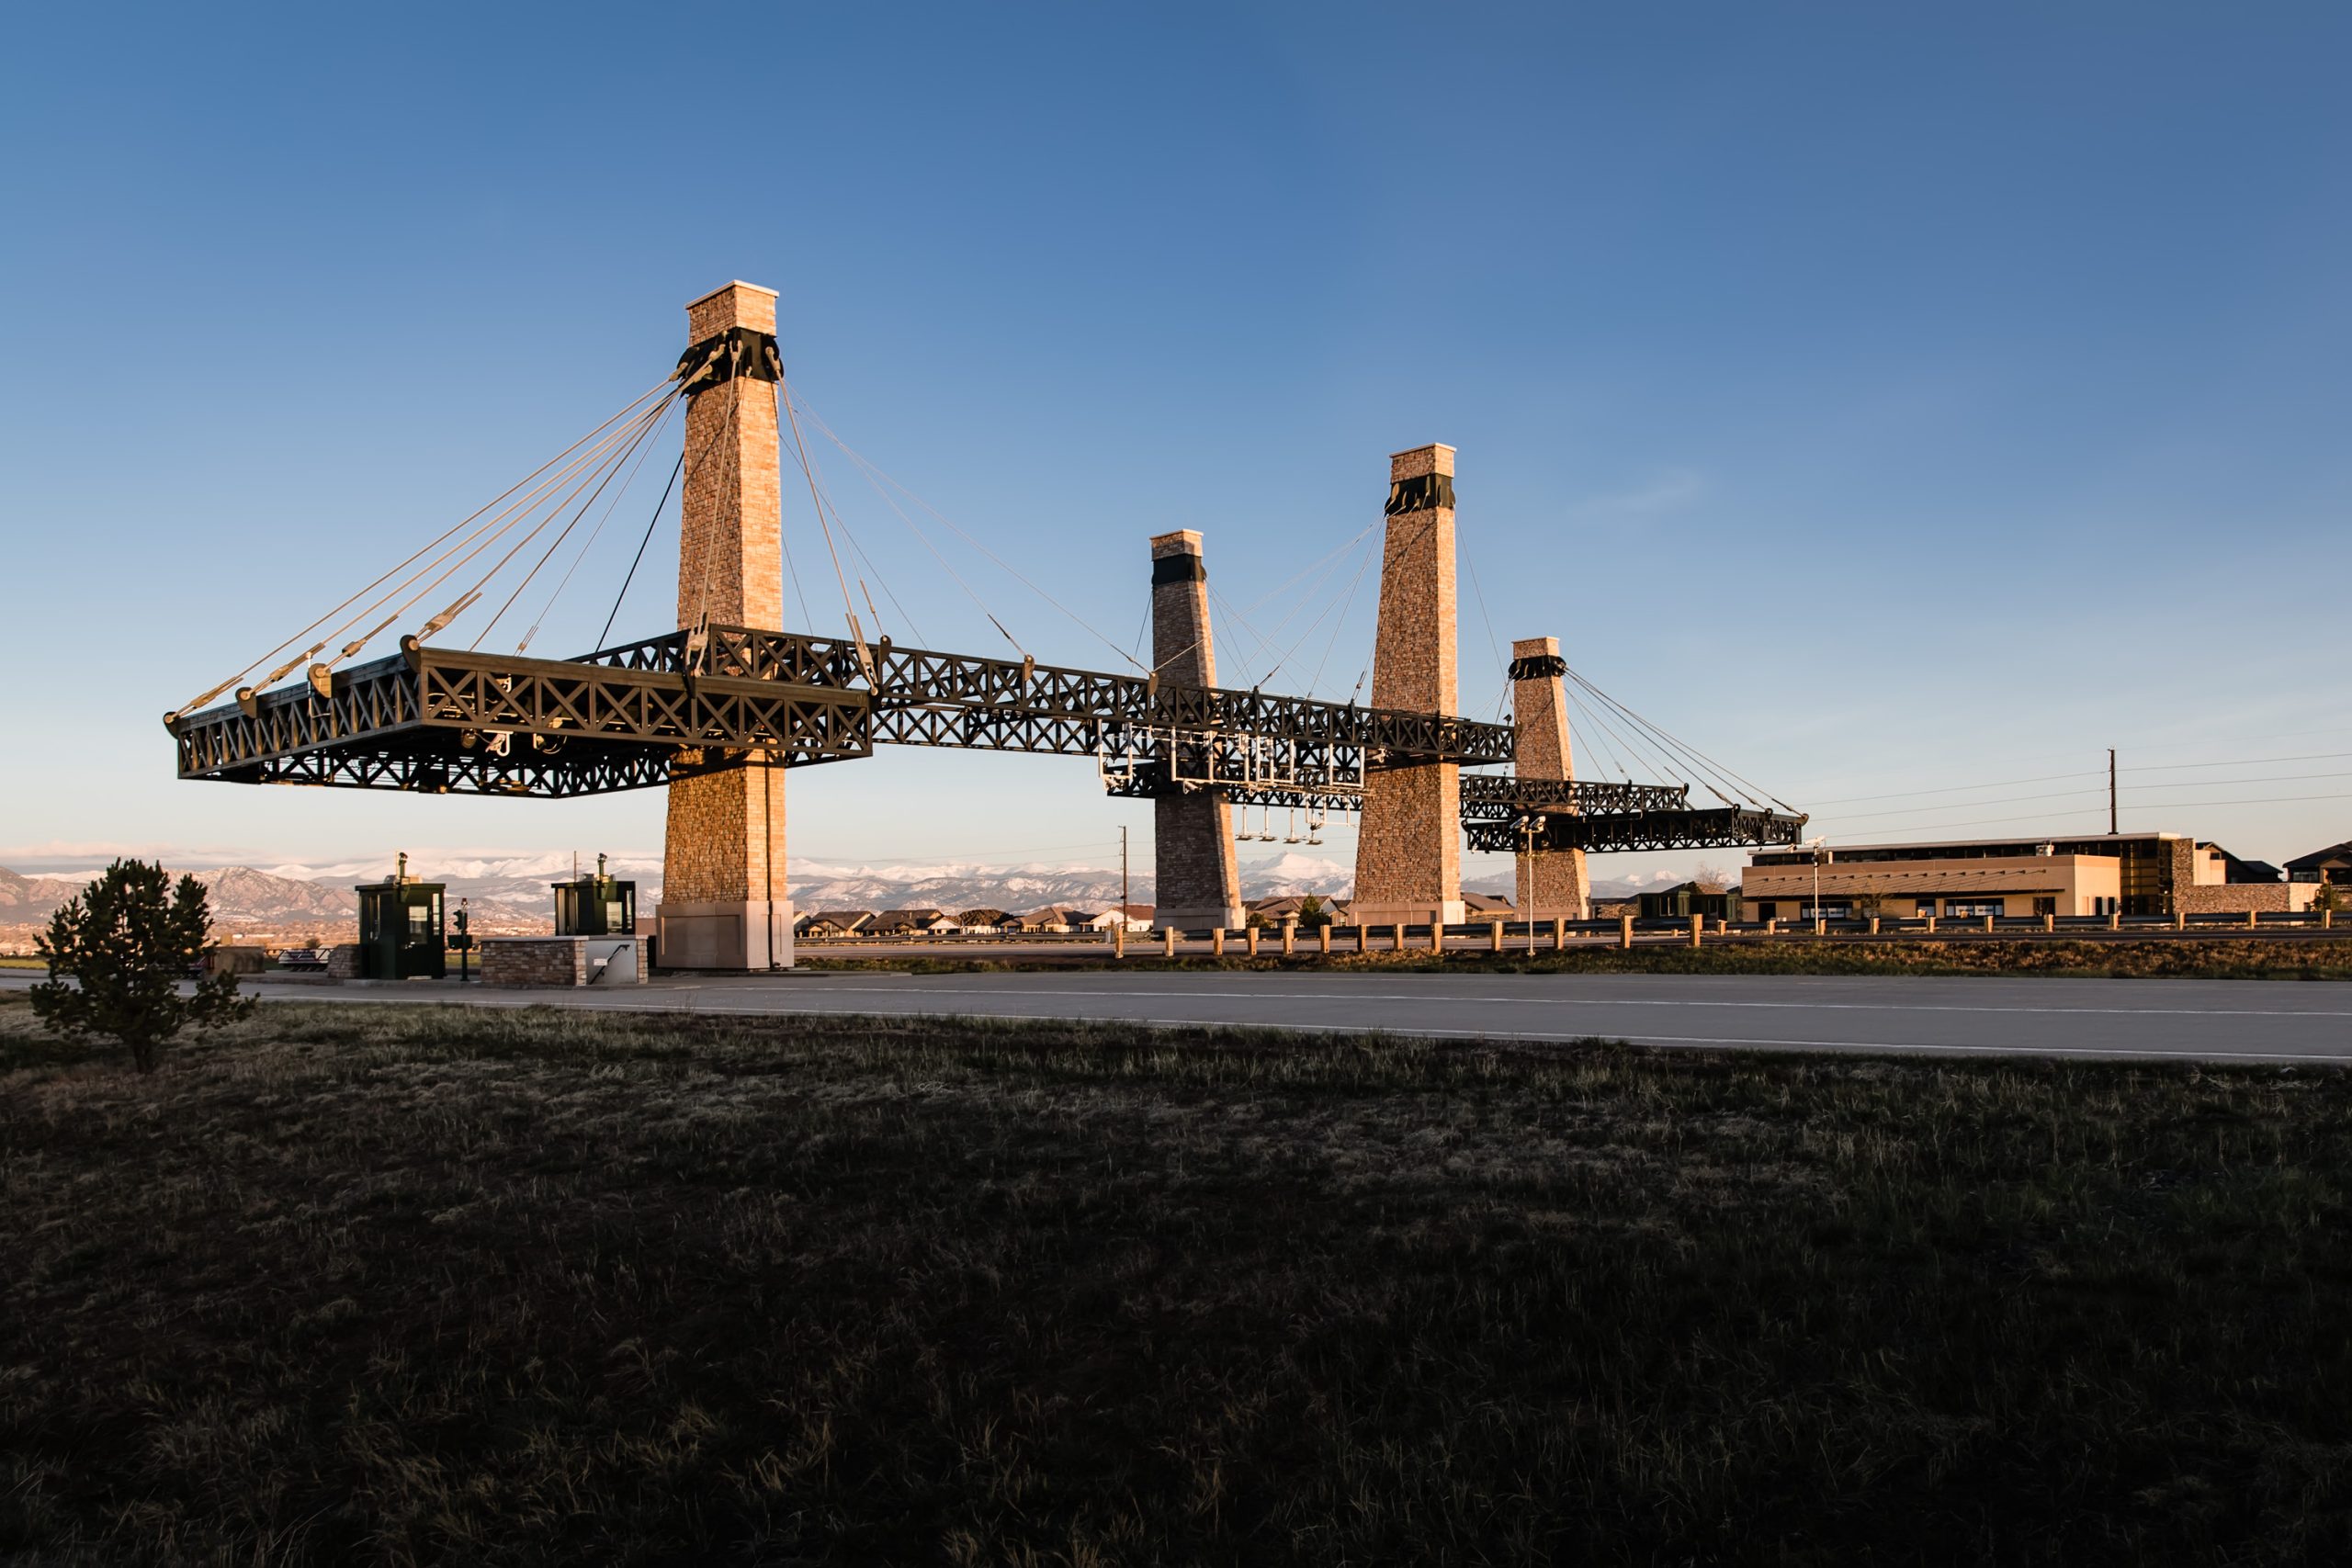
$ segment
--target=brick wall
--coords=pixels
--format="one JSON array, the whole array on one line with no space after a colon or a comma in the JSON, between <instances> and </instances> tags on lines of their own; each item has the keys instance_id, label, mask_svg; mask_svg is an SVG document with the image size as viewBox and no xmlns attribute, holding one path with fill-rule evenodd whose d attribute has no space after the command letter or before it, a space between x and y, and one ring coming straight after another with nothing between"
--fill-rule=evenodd
<instances>
[{"instance_id":1,"label":"brick wall","mask_svg":"<svg viewBox=\"0 0 2352 1568\"><path fill-rule=\"evenodd\" d=\"M583 987L591 980L590 953L592 948L601 954L620 942L628 941L636 952L635 984L646 982L645 939L571 937L486 938L481 946L481 983L496 987Z\"/></svg>"}]
</instances>

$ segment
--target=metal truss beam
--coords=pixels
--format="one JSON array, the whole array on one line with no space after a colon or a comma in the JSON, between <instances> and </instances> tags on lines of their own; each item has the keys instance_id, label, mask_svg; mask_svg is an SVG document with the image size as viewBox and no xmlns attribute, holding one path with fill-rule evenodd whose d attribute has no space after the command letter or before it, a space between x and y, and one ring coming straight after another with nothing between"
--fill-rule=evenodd
<instances>
[{"instance_id":1,"label":"metal truss beam","mask_svg":"<svg viewBox=\"0 0 2352 1568\"><path fill-rule=\"evenodd\" d=\"M908 648L882 640L868 647L875 669L870 682L855 645L846 639L715 625L702 651L702 665L716 676L872 691L878 742L1080 755L1120 741L1127 732L1171 728L1270 739L1319 751L1361 750L1372 768L1450 760L1468 766L1508 762L1514 752L1511 728L1462 718L1220 688L1160 689L1148 678ZM636 671L683 671L689 660L689 635L682 631L589 654L582 661Z\"/></svg>"},{"instance_id":2,"label":"metal truss beam","mask_svg":"<svg viewBox=\"0 0 2352 1568\"><path fill-rule=\"evenodd\" d=\"M406 638L401 654L332 676L323 694L304 682L170 720L182 778L452 793L569 796L652 787L684 775L761 762L789 767L869 756L880 743L1122 758L1126 767L1105 780L1114 794L1145 798L1186 788L1218 787L1237 805L1358 811L1366 771L1448 761L1469 766L1510 762L1516 736L1507 725L1228 689L1160 689L1149 679L875 643L864 654L849 640L720 625L695 637L682 631L560 661L430 649ZM1462 814L1472 849L1519 849L1525 823L1539 820L1538 849L1664 849L1793 843L1804 818L1750 810L1689 810L1687 787L1463 774Z\"/></svg>"},{"instance_id":3,"label":"metal truss beam","mask_svg":"<svg viewBox=\"0 0 2352 1568\"><path fill-rule=\"evenodd\" d=\"M1797 843L1806 817L1737 808L1656 810L1584 815L1543 815L1532 846L1539 852L1579 849L1590 852L1625 852L1747 847ZM1465 822L1468 848L1479 852L1514 852L1529 846L1521 824L1514 821Z\"/></svg>"},{"instance_id":4,"label":"metal truss beam","mask_svg":"<svg viewBox=\"0 0 2352 1568\"><path fill-rule=\"evenodd\" d=\"M645 787L683 770L707 771L761 758L775 765L796 766L871 755L875 739L869 694L781 682L434 649L409 643L401 655L336 674L324 696L304 682L173 721L181 777L508 794L572 794ZM559 760L572 748L582 754L577 766ZM467 762L469 752L501 765Z\"/></svg>"}]
</instances>

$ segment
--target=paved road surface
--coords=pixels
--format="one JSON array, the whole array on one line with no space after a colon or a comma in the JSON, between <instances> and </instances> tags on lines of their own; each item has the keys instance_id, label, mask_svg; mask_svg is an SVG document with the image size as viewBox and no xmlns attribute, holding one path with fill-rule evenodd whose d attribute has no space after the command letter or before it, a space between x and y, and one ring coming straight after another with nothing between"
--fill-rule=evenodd
<instances>
[{"instance_id":1,"label":"paved road surface","mask_svg":"<svg viewBox=\"0 0 2352 1568\"><path fill-rule=\"evenodd\" d=\"M669 980L611 991L488 991L454 983L326 987L261 983L252 987L266 998L355 1003L431 1000L710 1012L956 1015L1003 1019L1068 1018L1170 1025L1239 1025L1552 1042L1600 1037L1667 1047L1916 1052L2352 1064L2352 984L2280 982L1888 977L1209 974L1088 972L930 975L838 972ZM0 987L30 985L36 974L0 970Z\"/></svg>"}]
</instances>

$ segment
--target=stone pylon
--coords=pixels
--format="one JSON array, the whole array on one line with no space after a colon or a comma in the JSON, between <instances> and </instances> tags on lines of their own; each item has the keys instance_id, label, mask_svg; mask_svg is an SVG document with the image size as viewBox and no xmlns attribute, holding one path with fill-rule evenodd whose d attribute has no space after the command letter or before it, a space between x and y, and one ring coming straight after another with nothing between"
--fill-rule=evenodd
<instances>
[{"instance_id":1,"label":"stone pylon","mask_svg":"<svg viewBox=\"0 0 2352 1568\"><path fill-rule=\"evenodd\" d=\"M1236 929L1244 925L1229 804L1224 791L1204 788L1155 799L1156 923L1161 927ZM1150 538L1152 581L1151 609L1153 665L1161 689L1213 687L1216 680L1201 533L1181 530Z\"/></svg>"},{"instance_id":2,"label":"stone pylon","mask_svg":"<svg viewBox=\"0 0 2352 1568\"><path fill-rule=\"evenodd\" d=\"M1393 455L1371 692L1372 705L1453 714L1458 705L1458 671L1453 447L1433 445ZM1464 918L1460 879L1459 766L1449 762L1372 771L1366 776L1351 917L1360 924L1459 922Z\"/></svg>"},{"instance_id":3,"label":"stone pylon","mask_svg":"<svg viewBox=\"0 0 2352 1568\"><path fill-rule=\"evenodd\" d=\"M1572 749L1563 681L1566 670L1556 637L1515 639L1510 668L1516 741L1514 774L1523 778L1568 780L1574 778ZM1517 856L1517 908L1527 919L1589 919L1589 885L1584 850L1522 852Z\"/></svg>"},{"instance_id":4,"label":"stone pylon","mask_svg":"<svg viewBox=\"0 0 2352 1568\"><path fill-rule=\"evenodd\" d=\"M682 630L717 623L780 629L782 584L775 291L737 281L689 303L689 347L681 366L689 389L681 503L678 616ZM750 765L673 781L669 786L663 887L657 911L660 964L666 967L742 970L791 964L793 915L786 884L785 772L755 754Z\"/></svg>"}]
</instances>

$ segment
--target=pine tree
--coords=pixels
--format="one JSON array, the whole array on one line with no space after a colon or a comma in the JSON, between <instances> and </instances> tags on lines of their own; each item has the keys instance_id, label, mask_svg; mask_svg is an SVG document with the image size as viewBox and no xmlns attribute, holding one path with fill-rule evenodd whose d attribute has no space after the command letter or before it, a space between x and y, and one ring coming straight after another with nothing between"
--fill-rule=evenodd
<instances>
[{"instance_id":1,"label":"pine tree","mask_svg":"<svg viewBox=\"0 0 2352 1568\"><path fill-rule=\"evenodd\" d=\"M237 996L235 976L225 972L198 979L192 996L180 995L180 984L199 966L210 920L206 889L194 876L183 875L175 888L162 865L119 859L73 899L56 910L37 949L48 964L49 978L30 992L37 1017L69 1037L101 1036L129 1046L140 1072L153 1071L161 1045L187 1027L216 1028L249 1014L253 1001Z\"/></svg>"}]
</instances>

